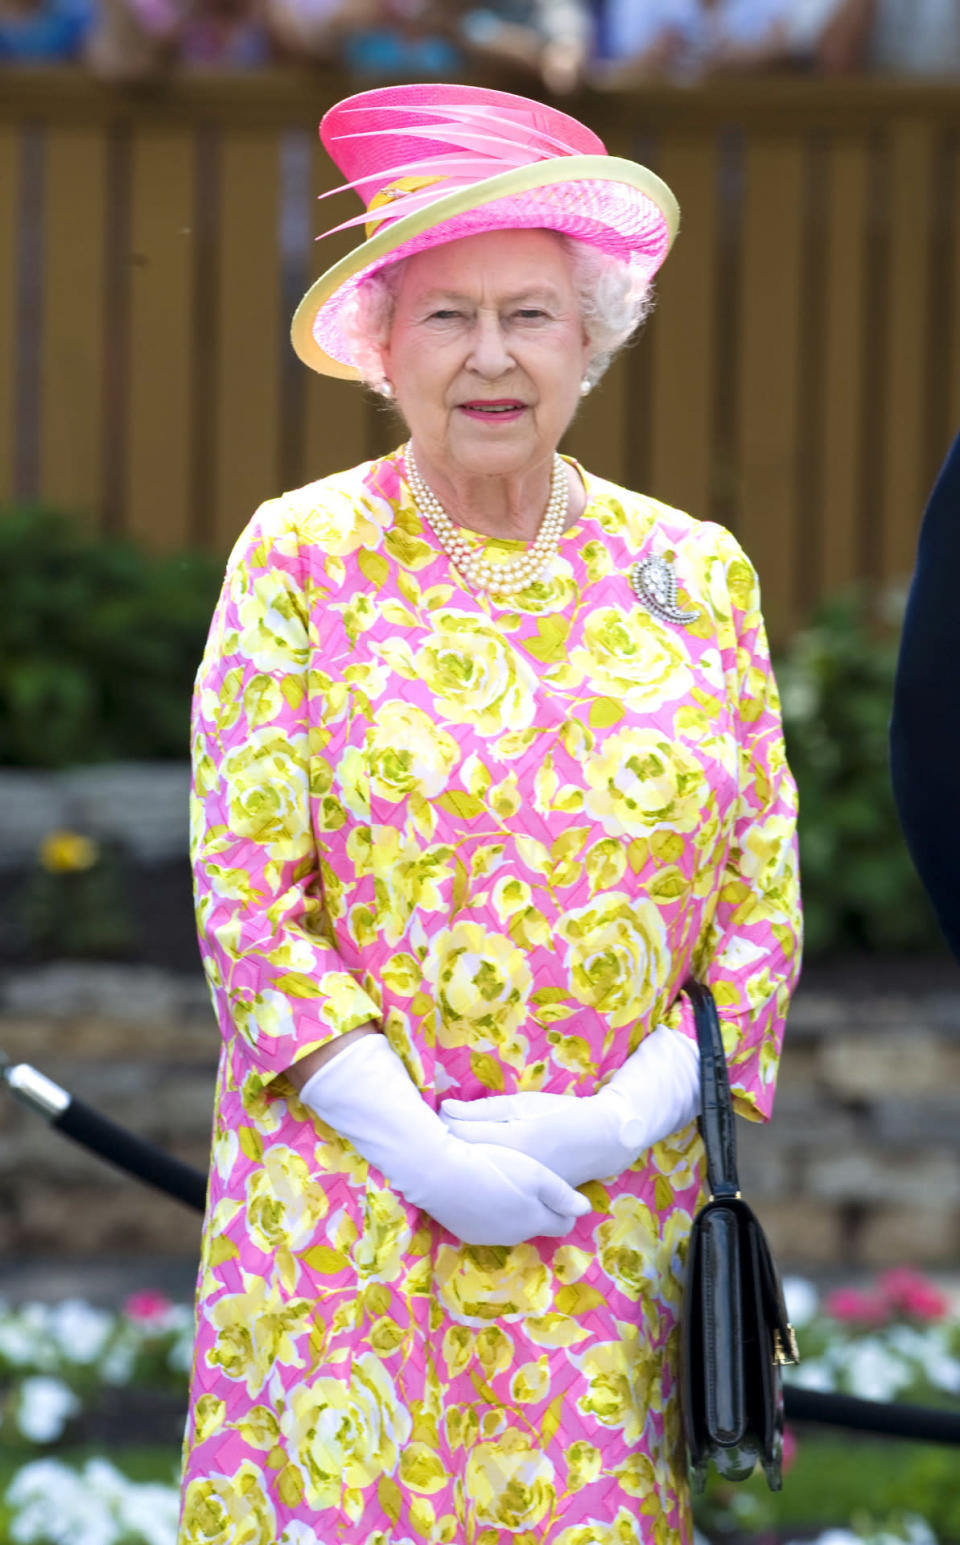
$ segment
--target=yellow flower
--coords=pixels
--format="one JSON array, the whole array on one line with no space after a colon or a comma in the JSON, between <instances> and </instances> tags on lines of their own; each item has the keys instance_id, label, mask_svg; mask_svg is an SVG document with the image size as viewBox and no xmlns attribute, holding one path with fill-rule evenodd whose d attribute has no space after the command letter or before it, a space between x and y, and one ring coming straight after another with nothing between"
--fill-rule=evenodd
<instances>
[{"instance_id":1,"label":"yellow flower","mask_svg":"<svg viewBox=\"0 0 960 1545\"><path fill-rule=\"evenodd\" d=\"M271 1253L284 1246L293 1251L305 1248L315 1236L320 1220L326 1216L329 1206L325 1192L303 1157L292 1149L280 1144L270 1144L264 1151L262 1166L251 1173L246 1184L246 1219L251 1237L261 1250Z\"/></svg>"},{"instance_id":2,"label":"yellow flower","mask_svg":"<svg viewBox=\"0 0 960 1545\"><path fill-rule=\"evenodd\" d=\"M360 1278L386 1282L395 1281L401 1273L411 1238L411 1229L406 1210L396 1194L386 1187L379 1188L368 1180L365 1195L363 1230L352 1251L351 1258Z\"/></svg>"},{"instance_id":3,"label":"yellow flower","mask_svg":"<svg viewBox=\"0 0 960 1545\"><path fill-rule=\"evenodd\" d=\"M333 555L343 557L362 547L374 549L380 546L384 527L393 518L389 506L372 501L359 501L352 490L338 487L336 478L326 478L320 486L320 497L305 509L299 520L301 537L305 546L316 546Z\"/></svg>"},{"instance_id":4,"label":"yellow flower","mask_svg":"<svg viewBox=\"0 0 960 1545\"><path fill-rule=\"evenodd\" d=\"M628 1194L617 1197L611 1204L610 1216L597 1227L596 1238L599 1260L603 1269L625 1296L634 1301L640 1298L656 1296L660 1287L659 1278L660 1261L659 1230L649 1207L637 1197Z\"/></svg>"},{"instance_id":5,"label":"yellow flower","mask_svg":"<svg viewBox=\"0 0 960 1545\"><path fill-rule=\"evenodd\" d=\"M421 847L410 833L401 834L394 825L378 825L374 830L372 852L377 918L381 934L388 944L394 945L402 938L414 912L433 912L446 910L450 903L444 899L442 887L453 875L453 854L450 847L443 845Z\"/></svg>"},{"instance_id":6,"label":"yellow flower","mask_svg":"<svg viewBox=\"0 0 960 1545\"><path fill-rule=\"evenodd\" d=\"M202 1443L222 1426L226 1415L226 1402L212 1394L204 1394L196 1401L193 1412L194 1434L194 1442L198 1444Z\"/></svg>"},{"instance_id":7,"label":"yellow flower","mask_svg":"<svg viewBox=\"0 0 960 1545\"><path fill-rule=\"evenodd\" d=\"M313 1307L309 1300L283 1298L275 1281L243 1272L244 1292L224 1295L203 1311L218 1333L214 1346L206 1355L208 1366L221 1368L228 1379L246 1382L247 1392L251 1397L261 1392L276 1364L299 1368L305 1366L305 1358L297 1349L297 1340L305 1333Z\"/></svg>"},{"instance_id":8,"label":"yellow flower","mask_svg":"<svg viewBox=\"0 0 960 1545\"><path fill-rule=\"evenodd\" d=\"M308 794L308 780L304 738L272 725L252 732L224 757L221 770L224 789L229 806L229 823L232 834L269 846L274 859L304 856L312 849L313 840L305 813Z\"/></svg>"},{"instance_id":9,"label":"yellow flower","mask_svg":"<svg viewBox=\"0 0 960 1545\"><path fill-rule=\"evenodd\" d=\"M540 1316L546 1313L552 1300L554 1287L552 1274L532 1244L523 1243L515 1246L440 1246L436 1264L436 1285L439 1298L452 1317L461 1323L479 1325L497 1319L518 1320L528 1315Z\"/></svg>"},{"instance_id":10,"label":"yellow flower","mask_svg":"<svg viewBox=\"0 0 960 1545\"><path fill-rule=\"evenodd\" d=\"M458 759L457 743L421 709L405 702L391 701L378 706L375 722L368 734L367 757L372 792L395 804L415 792L430 799L442 792Z\"/></svg>"},{"instance_id":11,"label":"yellow flower","mask_svg":"<svg viewBox=\"0 0 960 1545\"><path fill-rule=\"evenodd\" d=\"M217 1474L208 1479L190 1481L186 1487L179 1539L182 1545L275 1545L277 1530L275 1513L267 1495L266 1477L259 1467L246 1458L232 1475Z\"/></svg>"},{"instance_id":12,"label":"yellow flower","mask_svg":"<svg viewBox=\"0 0 960 1545\"><path fill-rule=\"evenodd\" d=\"M568 1446L565 1453L568 1468L567 1485L569 1490L578 1490L597 1479L602 1469L602 1455L600 1450L592 1444L584 1440L578 1440Z\"/></svg>"},{"instance_id":13,"label":"yellow flower","mask_svg":"<svg viewBox=\"0 0 960 1545\"><path fill-rule=\"evenodd\" d=\"M609 1428L622 1429L624 1442L631 1446L640 1443L648 1411L661 1405L657 1383L660 1371L658 1354L640 1340L637 1326L624 1326L623 1340L596 1344L577 1360L588 1385L587 1392L577 1402L579 1410Z\"/></svg>"},{"instance_id":14,"label":"yellow flower","mask_svg":"<svg viewBox=\"0 0 960 1545\"><path fill-rule=\"evenodd\" d=\"M51 832L44 838L39 850L39 861L44 869L53 874L80 872L91 869L99 860L100 852L98 845L90 838L72 831L59 829Z\"/></svg>"},{"instance_id":15,"label":"yellow flower","mask_svg":"<svg viewBox=\"0 0 960 1545\"><path fill-rule=\"evenodd\" d=\"M449 609L432 613L433 633L415 657L419 674L435 698L439 710L451 722L471 724L481 735L492 736L528 728L534 717L537 680L530 666L511 648L497 629L470 613Z\"/></svg>"},{"instance_id":16,"label":"yellow flower","mask_svg":"<svg viewBox=\"0 0 960 1545\"><path fill-rule=\"evenodd\" d=\"M585 801L588 812L600 822L608 836L644 836L657 826L684 833L694 831L701 819L706 780L704 771L690 751L677 740L667 741L656 728L627 729L608 736L595 753L587 757L584 770L588 788Z\"/></svg>"},{"instance_id":17,"label":"yellow flower","mask_svg":"<svg viewBox=\"0 0 960 1545\"><path fill-rule=\"evenodd\" d=\"M281 1424L287 1451L296 1456L305 1478L306 1501L315 1510L337 1506L343 1487L364 1491L384 1475L395 1472L399 1455L411 1437L412 1424L409 1411L401 1403L391 1376L378 1357L368 1352L351 1361L349 1378L320 1377L311 1383L295 1383L287 1394Z\"/></svg>"},{"instance_id":18,"label":"yellow flower","mask_svg":"<svg viewBox=\"0 0 960 1545\"><path fill-rule=\"evenodd\" d=\"M576 584L571 563L557 552L536 579L526 585L517 603L517 609L525 613L540 615L567 611L574 601Z\"/></svg>"},{"instance_id":19,"label":"yellow flower","mask_svg":"<svg viewBox=\"0 0 960 1545\"><path fill-rule=\"evenodd\" d=\"M644 1016L651 1009L671 967L665 924L655 903L642 897L634 899L622 891L604 892L587 906L567 912L559 923L559 933L567 943L565 963L572 992L579 1001L603 1014L612 1028L620 1028Z\"/></svg>"},{"instance_id":20,"label":"yellow flower","mask_svg":"<svg viewBox=\"0 0 960 1545\"><path fill-rule=\"evenodd\" d=\"M522 1404L535 1404L544 1400L550 1391L550 1375L548 1361L545 1355L536 1361L524 1364L517 1368L512 1376L510 1388L512 1399Z\"/></svg>"},{"instance_id":21,"label":"yellow flower","mask_svg":"<svg viewBox=\"0 0 960 1545\"><path fill-rule=\"evenodd\" d=\"M470 1453L465 1476L465 1491L478 1522L516 1532L539 1524L552 1505L555 1497L554 1468L548 1457L538 1449L529 1435L511 1428L494 1442L477 1444Z\"/></svg>"},{"instance_id":22,"label":"yellow flower","mask_svg":"<svg viewBox=\"0 0 960 1545\"><path fill-rule=\"evenodd\" d=\"M500 1044L513 1038L528 1017L528 1001L534 980L524 955L508 938L487 931L481 924L463 921L434 935L423 973L432 986L439 1017L439 1041L445 1047Z\"/></svg>"},{"instance_id":23,"label":"yellow flower","mask_svg":"<svg viewBox=\"0 0 960 1545\"><path fill-rule=\"evenodd\" d=\"M257 672L282 675L306 669L309 651L302 597L292 576L276 566L254 578L244 564L234 571L230 581L230 593L240 628L236 640L236 652L249 661ZM230 704L230 696L224 696L224 707Z\"/></svg>"},{"instance_id":24,"label":"yellow flower","mask_svg":"<svg viewBox=\"0 0 960 1545\"><path fill-rule=\"evenodd\" d=\"M686 697L693 682L685 655L673 635L654 624L650 617L638 609L627 611L619 607L603 607L591 612L584 624L583 645L571 651L570 662L577 687L584 679L595 693L616 699L633 712Z\"/></svg>"}]
</instances>

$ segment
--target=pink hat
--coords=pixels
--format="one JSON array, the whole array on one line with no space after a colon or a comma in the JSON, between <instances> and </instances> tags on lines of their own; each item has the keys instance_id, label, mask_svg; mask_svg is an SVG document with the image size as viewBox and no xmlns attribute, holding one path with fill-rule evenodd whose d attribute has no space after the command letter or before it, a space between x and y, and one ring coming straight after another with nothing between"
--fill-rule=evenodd
<instances>
[{"instance_id":1,"label":"pink hat","mask_svg":"<svg viewBox=\"0 0 960 1545\"><path fill-rule=\"evenodd\" d=\"M347 98L325 114L320 127L322 142L348 181L332 192L354 188L365 202L365 213L334 228L340 230L364 224L367 239L313 283L295 311L291 340L302 361L321 373L347 378L358 378L341 322L342 309L363 279L390 263L443 243L494 229L547 228L579 238L631 264L645 279L652 276L665 258L676 232L680 212L671 190L649 170L632 161L608 156L601 140L576 119L547 105L514 94L472 86L437 84L380 87Z\"/></svg>"}]
</instances>

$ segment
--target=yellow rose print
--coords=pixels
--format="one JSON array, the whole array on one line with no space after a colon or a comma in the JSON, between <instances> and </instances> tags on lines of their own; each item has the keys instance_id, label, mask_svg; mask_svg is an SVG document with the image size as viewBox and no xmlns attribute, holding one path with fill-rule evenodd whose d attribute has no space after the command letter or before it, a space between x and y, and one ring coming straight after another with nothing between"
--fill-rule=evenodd
<instances>
[{"instance_id":1,"label":"yellow rose print","mask_svg":"<svg viewBox=\"0 0 960 1545\"><path fill-rule=\"evenodd\" d=\"M216 1340L205 1357L210 1368L219 1366L228 1379L244 1381L251 1397L260 1393L277 1364L300 1368L306 1360L296 1344L308 1326L312 1305L307 1299L284 1299L275 1281L244 1273L244 1292L221 1296L206 1310L208 1322L216 1329Z\"/></svg>"},{"instance_id":2,"label":"yellow rose print","mask_svg":"<svg viewBox=\"0 0 960 1545\"><path fill-rule=\"evenodd\" d=\"M622 608L604 607L593 611L584 624L583 645L571 651L570 661L575 684L581 692L586 684L600 696L607 696L622 702L632 713L688 696L693 683L688 661L678 639L638 608L628 611Z\"/></svg>"},{"instance_id":3,"label":"yellow rose print","mask_svg":"<svg viewBox=\"0 0 960 1545\"><path fill-rule=\"evenodd\" d=\"M585 809L600 823L606 835L633 837L647 835L658 826L682 833L694 832L702 816L704 770L684 744L666 739L658 729L635 728L611 734L586 761L584 770L588 789L585 798Z\"/></svg>"},{"instance_id":4,"label":"yellow rose print","mask_svg":"<svg viewBox=\"0 0 960 1545\"><path fill-rule=\"evenodd\" d=\"M360 1278L392 1283L399 1277L405 1265L412 1233L405 1208L398 1196L387 1188L379 1188L370 1183L366 1190L362 1232L351 1253L351 1258Z\"/></svg>"},{"instance_id":5,"label":"yellow rose print","mask_svg":"<svg viewBox=\"0 0 960 1545\"><path fill-rule=\"evenodd\" d=\"M567 945L564 962L572 994L582 1003L609 1017L611 1027L621 1028L638 1019L650 1009L670 973L671 965L665 925L656 904L646 898L630 899L625 892L612 891L599 896L595 902L566 914L558 928Z\"/></svg>"},{"instance_id":6,"label":"yellow rose print","mask_svg":"<svg viewBox=\"0 0 960 1545\"><path fill-rule=\"evenodd\" d=\"M523 952L506 937L489 932L480 924L464 921L438 933L424 964L424 973L433 990L438 1015L440 1044L447 1047L497 1045L510 1041L528 1017L528 1001L534 980Z\"/></svg>"},{"instance_id":7,"label":"yellow rose print","mask_svg":"<svg viewBox=\"0 0 960 1545\"><path fill-rule=\"evenodd\" d=\"M457 743L422 710L406 703L393 701L379 705L367 742L367 756L372 794L395 803L414 793L431 799L443 791L458 757Z\"/></svg>"},{"instance_id":8,"label":"yellow rose print","mask_svg":"<svg viewBox=\"0 0 960 1545\"><path fill-rule=\"evenodd\" d=\"M316 1235L318 1225L328 1212L329 1204L323 1187L314 1177L306 1160L291 1148L272 1143L264 1152L262 1168L252 1171L247 1184L247 1224L250 1235L264 1252L277 1251L284 1246L293 1251L304 1249Z\"/></svg>"},{"instance_id":9,"label":"yellow rose print","mask_svg":"<svg viewBox=\"0 0 960 1545\"><path fill-rule=\"evenodd\" d=\"M307 666L308 655L303 598L298 593L293 579L278 569L251 581L240 579L236 607L238 628L237 647L258 671L268 673L301 670Z\"/></svg>"},{"instance_id":10,"label":"yellow rose print","mask_svg":"<svg viewBox=\"0 0 960 1545\"><path fill-rule=\"evenodd\" d=\"M303 828L301 810L307 787L307 768L304 741L293 741L272 726L250 733L242 746L229 753L223 763L224 790L228 803L231 828L237 836L269 846L274 858L296 856L308 852L311 845L309 835Z\"/></svg>"},{"instance_id":11,"label":"yellow rose print","mask_svg":"<svg viewBox=\"0 0 960 1545\"><path fill-rule=\"evenodd\" d=\"M512 1247L462 1246L458 1249L445 1244L440 1247L436 1264L436 1284L440 1299L452 1319L462 1324L482 1325L492 1320L517 1320L529 1315L540 1316L548 1310L555 1290L552 1274L533 1245L525 1243Z\"/></svg>"},{"instance_id":12,"label":"yellow rose print","mask_svg":"<svg viewBox=\"0 0 960 1545\"><path fill-rule=\"evenodd\" d=\"M536 679L530 667L509 645L499 631L471 613L449 609L432 614L433 634L415 657L419 675L435 697L443 715L452 722L470 724L482 735L493 736L526 729L534 720Z\"/></svg>"},{"instance_id":13,"label":"yellow rose print","mask_svg":"<svg viewBox=\"0 0 960 1545\"><path fill-rule=\"evenodd\" d=\"M628 1195L617 1198L612 1204L610 1217L597 1226L595 1237L600 1263L603 1269L629 1300L635 1301L642 1296L655 1297L661 1289L659 1274L661 1249L656 1221L649 1207L637 1197Z\"/></svg>"},{"instance_id":14,"label":"yellow rose print","mask_svg":"<svg viewBox=\"0 0 960 1545\"><path fill-rule=\"evenodd\" d=\"M191 1481L185 1489L180 1539L181 1545L275 1545L277 1528L274 1510L266 1494L267 1484L263 1472L249 1460L245 1460L233 1475L214 1475L210 1479Z\"/></svg>"},{"instance_id":15,"label":"yellow rose print","mask_svg":"<svg viewBox=\"0 0 960 1545\"><path fill-rule=\"evenodd\" d=\"M526 1432L510 1430L495 1442L477 1444L472 1450L466 1466L465 1487L468 1503L479 1523L515 1531L533 1528L543 1519L555 1501L554 1466Z\"/></svg>"},{"instance_id":16,"label":"yellow rose print","mask_svg":"<svg viewBox=\"0 0 960 1545\"><path fill-rule=\"evenodd\" d=\"M400 1400L394 1381L381 1360L372 1353L364 1353L351 1364L348 1377L323 1377L291 1387L280 1422L286 1448L295 1457L305 1479L305 1497L310 1507L319 1510L337 1505L343 1486L361 1491L375 1485L382 1475L392 1475L413 1428L409 1412Z\"/></svg>"},{"instance_id":17,"label":"yellow rose print","mask_svg":"<svg viewBox=\"0 0 960 1545\"><path fill-rule=\"evenodd\" d=\"M659 1360L648 1346L640 1345L636 1326L632 1326L623 1340L596 1345L577 1360L587 1382L587 1390L577 1403L583 1413L592 1415L606 1428L622 1429L625 1443L632 1446L640 1442L649 1409L659 1407L657 1384L659 1376Z\"/></svg>"}]
</instances>

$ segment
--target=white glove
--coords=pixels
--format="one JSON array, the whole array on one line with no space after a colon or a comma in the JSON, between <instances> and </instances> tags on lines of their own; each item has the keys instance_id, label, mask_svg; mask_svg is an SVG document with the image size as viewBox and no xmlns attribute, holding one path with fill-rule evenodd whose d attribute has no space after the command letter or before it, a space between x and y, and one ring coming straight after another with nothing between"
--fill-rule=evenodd
<instances>
[{"instance_id":1,"label":"white glove","mask_svg":"<svg viewBox=\"0 0 960 1545\"><path fill-rule=\"evenodd\" d=\"M450 1132L466 1141L512 1147L534 1158L575 1187L588 1180L616 1176L631 1165L644 1150L692 1122L700 1112L699 1050L695 1042L664 1024L650 1034L602 1089L590 1096L524 1092L469 1101L445 1100L441 1105L441 1116Z\"/></svg>"},{"instance_id":2,"label":"white glove","mask_svg":"<svg viewBox=\"0 0 960 1545\"><path fill-rule=\"evenodd\" d=\"M356 1148L412 1204L421 1208L464 1243L479 1245L512 1245L534 1237L567 1235L577 1218L590 1210L590 1203L556 1175L514 1147L459 1142L422 1098L403 1065L381 1033L357 1039L313 1074L300 1091L299 1098Z\"/></svg>"}]
</instances>

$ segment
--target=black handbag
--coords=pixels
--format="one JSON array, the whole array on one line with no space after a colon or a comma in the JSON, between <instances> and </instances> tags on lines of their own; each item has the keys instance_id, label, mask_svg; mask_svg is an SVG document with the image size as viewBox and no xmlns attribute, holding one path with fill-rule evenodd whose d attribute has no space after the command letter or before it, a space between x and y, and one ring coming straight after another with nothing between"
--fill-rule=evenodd
<instances>
[{"instance_id":1,"label":"black handbag","mask_svg":"<svg viewBox=\"0 0 960 1545\"><path fill-rule=\"evenodd\" d=\"M741 1197L738 1180L734 1116L721 1031L712 993L694 980L684 986L694 1012L700 1056L702 1107L699 1125L705 1147L710 1200L697 1212L690 1235L682 1320L682 1402L685 1433L696 1491L702 1491L710 1460L727 1481L745 1480L760 1462L772 1491L782 1485L783 1410L782 1365L800 1360L795 1335L788 1321L780 1281L766 1237L752 1209Z\"/></svg>"}]
</instances>

